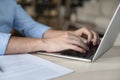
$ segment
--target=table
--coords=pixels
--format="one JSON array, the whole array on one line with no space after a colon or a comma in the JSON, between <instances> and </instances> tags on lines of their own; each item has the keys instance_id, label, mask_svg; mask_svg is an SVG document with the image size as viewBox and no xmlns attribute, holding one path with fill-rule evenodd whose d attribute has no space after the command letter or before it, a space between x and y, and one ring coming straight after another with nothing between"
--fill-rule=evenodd
<instances>
[{"instance_id":1,"label":"table","mask_svg":"<svg viewBox=\"0 0 120 80\"><path fill-rule=\"evenodd\" d=\"M68 68L74 70L74 72L70 74L63 76L53 79L54 80L120 80L120 47L115 46L113 47L103 55L103 56L93 63L84 62L80 61L73 60L61 58L50 56L43 55L37 54L35 54L35 55L47 60L52 61L52 62Z\"/></svg>"}]
</instances>

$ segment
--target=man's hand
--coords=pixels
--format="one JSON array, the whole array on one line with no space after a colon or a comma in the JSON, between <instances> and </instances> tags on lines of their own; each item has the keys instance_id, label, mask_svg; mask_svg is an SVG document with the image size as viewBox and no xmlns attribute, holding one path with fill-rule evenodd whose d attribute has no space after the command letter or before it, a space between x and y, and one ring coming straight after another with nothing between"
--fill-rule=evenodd
<instances>
[{"instance_id":1,"label":"man's hand","mask_svg":"<svg viewBox=\"0 0 120 80\"><path fill-rule=\"evenodd\" d=\"M85 44L81 38L71 32L67 32L63 35L57 36L53 38L49 38L43 39L43 41L45 45L43 46L45 50L45 51L50 52L56 52L65 50L70 49L81 52L86 52L86 50L90 50L89 49L86 44Z\"/></svg>"},{"instance_id":2,"label":"man's hand","mask_svg":"<svg viewBox=\"0 0 120 80\"><path fill-rule=\"evenodd\" d=\"M80 29L73 32L76 34L76 35L82 37L82 35L85 35L87 37L86 41L83 37L84 42L88 43L93 42L93 45L98 45L100 43L100 39L97 33L96 33L92 30L89 29L85 27L84 27Z\"/></svg>"},{"instance_id":3,"label":"man's hand","mask_svg":"<svg viewBox=\"0 0 120 80\"><path fill-rule=\"evenodd\" d=\"M81 28L81 29L74 31L69 31L63 32L65 33L58 36L56 36L49 38L47 38L43 39L44 46L43 44L43 46L45 51L50 52L56 52L70 49L81 52L85 53L88 49L89 51L88 45L87 47L87 43L91 42L92 40L94 45L95 45L99 44L99 40L100 42L98 35L93 31L86 28ZM87 36L87 40L86 40L80 36L84 35L83 34Z\"/></svg>"}]
</instances>

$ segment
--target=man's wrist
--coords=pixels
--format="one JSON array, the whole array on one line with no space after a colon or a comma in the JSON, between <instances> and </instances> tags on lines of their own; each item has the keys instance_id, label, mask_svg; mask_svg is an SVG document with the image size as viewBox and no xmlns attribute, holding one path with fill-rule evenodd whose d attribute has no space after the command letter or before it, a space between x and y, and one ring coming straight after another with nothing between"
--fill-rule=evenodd
<instances>
[{"instance_id":1,"label":"man's wrist","mask_svg":"<svg viewBox=\"0 0 120 80\"><path fill-rule=\"evenodd\" d=\"M39 39L38 46L39 50L42 51L46 51L46 48L45 39Z\"/></svg>"},{"instance_id":2,"label":"man's wrist","mask_svg":"<svg viewBox=\"0 0 120 80\"><path fill-rule=\"evenodd\" d=\"M63 35L69 32L73 32L71 31L67 31L57 30L51 30L53 29L48 30L46 33L45 31L44 38L48 38L57 37L55 36Z\"/></svg>"}]
</instances>

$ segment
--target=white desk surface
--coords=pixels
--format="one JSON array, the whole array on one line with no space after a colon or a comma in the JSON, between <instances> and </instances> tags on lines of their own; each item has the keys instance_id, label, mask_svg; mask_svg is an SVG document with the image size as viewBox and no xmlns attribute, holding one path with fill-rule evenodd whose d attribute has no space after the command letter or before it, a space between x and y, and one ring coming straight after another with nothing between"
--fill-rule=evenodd
<instances>
[{"instance_id":1,"label":"white desk surface","mask_svg":"<svg viewBox=\"0 0 120 80\"><path fill-rule=\"evenodd\" d=\"M49 56L42 55L36 54L38 56L44 59L46 59L60 65L71 69L75 71L75 73L74 71L73 73L63 76L60 77L53 80L120 80L120 47L114 47L112 48L108 51L100 58L95 62L94 63L90 63L79 61L72 60L60 58Z\"/></svg>"}]
</instances>

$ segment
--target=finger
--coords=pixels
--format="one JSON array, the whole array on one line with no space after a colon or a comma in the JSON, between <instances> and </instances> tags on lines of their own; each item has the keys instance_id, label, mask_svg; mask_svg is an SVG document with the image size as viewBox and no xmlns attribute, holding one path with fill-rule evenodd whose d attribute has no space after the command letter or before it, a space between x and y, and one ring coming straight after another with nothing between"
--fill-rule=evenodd
<instances>
[{"instance_id":1,"label":"finger","mask_svg":"<svg viewBox=\"0 0 120 80\"><path fill-rule=\"evenodd\" d=\"M94 31L90 31L93 33L93 45L96 45L98 40L98 36Z\"/></svg>"},{"instance_id":2,"label":"finger","mask_svg":"<svg viewBox=\"0 0 120 80\"><path fill-rule=\"evenodd\" d=\"M86 28L83 29L83 34L87 35L88 44L92 39L92 32Z\"/></svg>"},{"instance_id":3,"label":"finger","mask_svg":"<svg viewBox=\"0 0 120 80\"><path fill-rule=\"evenodd\" d=\"M98 35L98 33L97 35L94 31L90 31L93 33L93 45L98 45L100 43L100 39Z\"/></svg>"},{"instance_id":4,"label":"finger","mask_svg":"<svg viewBox=\"0 0 120 80\"><path fill-rule=\"evenodd\" d=\"M88 51L89 51L89 46L88 48L87 43L86 45L82 39L81 38L78 46L83 48Z\"/></svg>"},{"instance_id":5,"label":"finger","mask_svg":"<svg viewBox=\"0 0 120 80\"><path fill-rule=\"evenodd\" d=\"M87 44L87 40L85 38L81 38L84 43Z\"/></svg>"},{"instance_id":6,"label":"finger","mask_svg":"<svg viewBox=\"0 0 120 80\"><path fill-rule=\"evenodd\" d=\"M76 45L86 50L89 50L89 47L84 43L85 42L80 39L75 38L77 39L74 38L76 37L73 37L74 39L69 40L69 43L73 45Z\"/></svg>"},{"instance_id":7,"label":"finger","mask_svg":"<svg viewBox=\"0 0 120 80\"><path fill-rule=\"evenodd\" d=\"M68 42L74 45L75 45L79 46L84 49L89 50L88 46L83 42L85 41L81 41L83 40L78 36L72 33L69 33L69 38L68 36L69 41Z\"/></svg>"}]
</instances>

